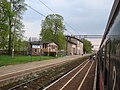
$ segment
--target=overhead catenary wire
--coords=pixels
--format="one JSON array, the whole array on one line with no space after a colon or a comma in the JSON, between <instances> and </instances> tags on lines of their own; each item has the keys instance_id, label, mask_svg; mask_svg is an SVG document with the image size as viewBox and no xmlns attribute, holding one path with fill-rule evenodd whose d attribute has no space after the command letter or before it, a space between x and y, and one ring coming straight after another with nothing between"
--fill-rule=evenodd
<instances>
[{"instance_id":1,"label":"overhead catenary wire","mask_svg":"<svg viewBox=\"0 0 120 90\"><path fill-rule=\"evenodd\" d=\"M41 0L37 0L40 2L51 11L54 13L56 13L54 11L43 2Z\"/></svg>"},{"instance_id":2,"label":"overhead catenary wire","mask_svg":"<svg viewBox=\"0 0 120 90\"><path fill-rule=\"evenodd\" d=\"M72 30L78 33L80 33L78 31L71 26L66 22L64 23L69 26Z\"/></svg>"},{"instance_id":3,"label":"overhead catenary wire","mask_svg":"<svg viewBox=\"0 0 120 90\"><path fill-rule=\"evenodd\" d=\"M55 14L55 11L54 11L43 2L41 0L37 0L41 3L47 8ZM66 25L68 25L74 32L79 33L79 32L70 25L65 21L64 21ZM67 31L68 31L68 30L67 29ZM69 31L69 33L70 33L70 32Z\"/></svg>"},{"instance_id":4,"label":"overhead catenary wire","mask_svg":"<svg viewBox=\"0 0 120 90\"><path fill-rule=\"evenodd\" d=\"M44 17L46 17L46 16L35 9L29 5L26 6L28 7L37 13ZM66 25L67 25L74 31L78 33L75 29L66 22L64 21ZM56 13L46 5L40 0L39 1L43 4L50 10L54 13ZM68 32L71 34L72 34L70 31L66 30Z\"/></svg>"},{"instance_id":5,"label":"overhead catenary wire","mask_svg":"<svg viewBox=\"0 0 120 90\"><path fill-rule=\"evenodd\" d=\"M28 7L40 15L44 17L46 17L46 16L38 11L32 7L28 5L26 6ZM69 31L67 30L64 31L66 31L71 34L73 34Z\"/></svg>"},{"instance_id":6,"label":"overhead catenary wire","mask_svg":"<svg viewBox=\"0 0 120 90\"><path fill-rule=\"evenodd\" d=\"M35 9L28 5L26 6L28 7L37 13L44 17L46 17L46 16Z\"/></svg>"},{"instance_id":7,"label":"overhead catenary wire","mask_svg":"<svg viewBox=\"0 0 120 90\"><path fill-rule=\"evenodd\" d=\"M72 32L71 32L66 29L64 30L66 31L72 35Z\"/></svg>"}]
</instances>

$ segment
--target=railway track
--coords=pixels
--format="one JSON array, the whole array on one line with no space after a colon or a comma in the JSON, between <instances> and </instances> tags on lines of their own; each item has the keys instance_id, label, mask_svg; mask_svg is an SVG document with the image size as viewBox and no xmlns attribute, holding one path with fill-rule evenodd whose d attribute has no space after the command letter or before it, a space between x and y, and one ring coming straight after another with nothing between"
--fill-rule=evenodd
<instances>
[{"instance_id":1,"label":"railway track","mask_svg":"<svg viewBox=\"0 0 120 90\"><path fill-rule=\"evenodd\" d=\"M77 67L75 68L71 71L56 81L51 84L45 88L43 89L46 90L93 90L94 73L95 71L95 61L89 62L91 61L86 61L88 62L84 62Z\"/></svg>"},{"instance_id":2,"label":"railway track","mask_svg":"<svg viewBox=\"0 0 120 90\"><path fill-rule=\"evenodd\" d=\"M37 77L32 79L28 81L15 86L8 89L9 90L43 90L41 89L46 90L87 90L86 88L84 89L84 83L88 77L89 80L88 74L89 75L91 71L91 75L93 75L93 76L90 76L94 78L94 76L93 71L94 72L95 72L94 67L95 69L95 64L94 60L93 62L91 62L87 60L85 61L83 63L83 61L77 66L73 69L69 71L69 72L65 74L61 77L59 78L55 81L46 87L45 86L42 87L45 87L44 89L40 87L39 87L41 83L39 79L41 77ZM47 78L45 79L49 78L49 73L48 75L43 78ZM89 88L90 89L88 90L92 90L92 86L91 89ZM95 79L91 80L93 81ZM92 84L94 82L90 83Z\"/></svg>"}]
</instances>

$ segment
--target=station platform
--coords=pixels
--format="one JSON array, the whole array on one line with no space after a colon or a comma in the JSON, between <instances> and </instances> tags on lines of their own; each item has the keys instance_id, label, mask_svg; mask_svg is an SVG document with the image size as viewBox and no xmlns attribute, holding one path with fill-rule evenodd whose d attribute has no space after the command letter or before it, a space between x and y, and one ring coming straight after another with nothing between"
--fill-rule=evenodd
<instances>
[{"instance_id":1,"label":"station platform","mask_svg":"<svg viewBox=\"0 0 120 90\"><path fill-rule=\"evenodd\" d=\"M13 79L17 78L15 77L20 77L25 74L26 74L39 70L45 69L50 67L51 66L57 65L58 64L67 62L73 60L77 59L83 56L77 55L73 55L71 56L67 56L54 59L41 61L31 62L23 64L12 65L4 66L0 67L0 85L1 87L4 83L7 84L10 82L15 81Z\"/></svg>"}]
</instances>

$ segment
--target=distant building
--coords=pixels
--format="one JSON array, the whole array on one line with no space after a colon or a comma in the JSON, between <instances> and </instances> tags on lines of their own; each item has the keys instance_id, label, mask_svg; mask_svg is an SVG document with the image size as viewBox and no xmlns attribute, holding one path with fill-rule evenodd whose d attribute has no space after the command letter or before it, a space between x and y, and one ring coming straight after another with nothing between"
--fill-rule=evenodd
<instances>
[{"instance_id":1,"label":"distant building","mask_svg":"<svg viewBox=\"0 0 120 90\"><path fill-rule=\"evenodd\" d=\"M31 46L30 53L33 55L49 55L47 56L52 55L56 55L56 54L58 51L58 45L56 43L52 42L48 42L36 41L32 41L34 42L30 42L30 48Z\"/></svg>"},{"instance_id":2,"label":"distant building","mask_svg":"<svg viewBox=\"0 0 120 90\"><path fill-rule=\"evenodd\" d=\"M66 48L66 54L69 55L82 55L83 53L83 42L79 39L73 36L66 36L66 41L67 41L66 45L67 43Z\"/></svg>"}]
</instances>

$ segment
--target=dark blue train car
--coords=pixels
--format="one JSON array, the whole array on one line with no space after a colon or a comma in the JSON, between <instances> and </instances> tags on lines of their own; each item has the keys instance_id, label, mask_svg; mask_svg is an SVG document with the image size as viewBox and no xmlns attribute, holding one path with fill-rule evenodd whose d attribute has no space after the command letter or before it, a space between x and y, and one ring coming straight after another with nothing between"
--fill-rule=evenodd
<instances>
[{"instance_id":1,"label":"dark blue train car","mask_svg":"<svg viewBox=\"0 0 120 90\"><path fill-rule=\"evenodd\" d=\"M120 0L115 0L111 12L106 28L105 32L104 33L103 37L99 50L98 54L99 62L99 89L102 90L120 90Z\"/></svg>"}]
</instances>

